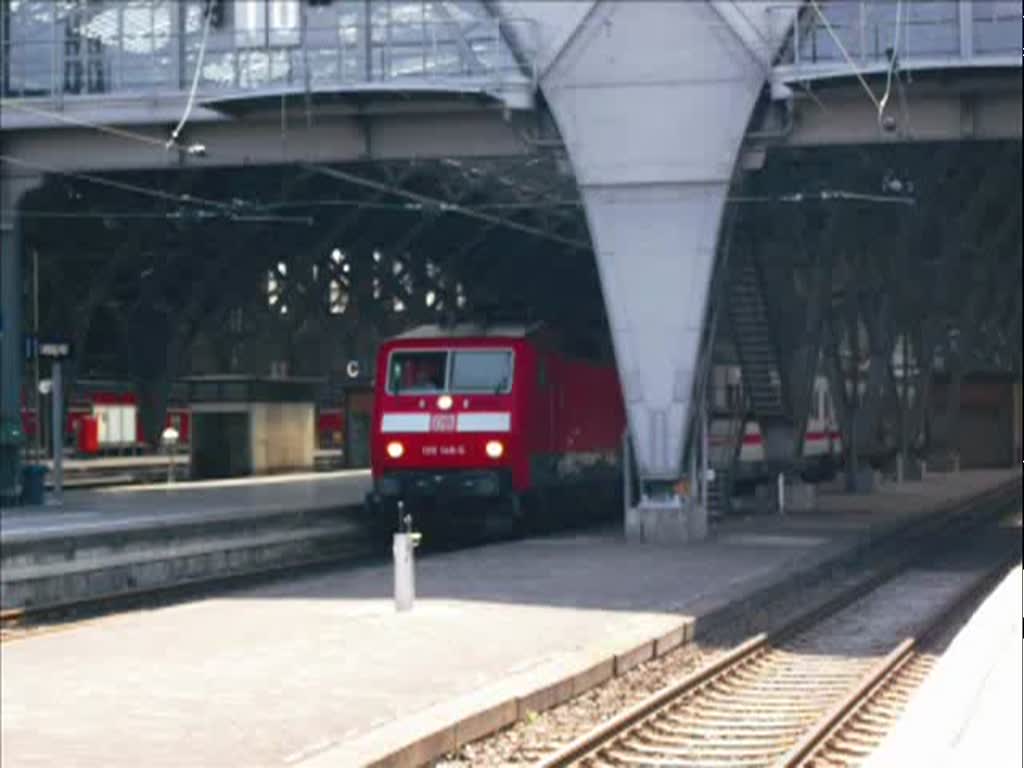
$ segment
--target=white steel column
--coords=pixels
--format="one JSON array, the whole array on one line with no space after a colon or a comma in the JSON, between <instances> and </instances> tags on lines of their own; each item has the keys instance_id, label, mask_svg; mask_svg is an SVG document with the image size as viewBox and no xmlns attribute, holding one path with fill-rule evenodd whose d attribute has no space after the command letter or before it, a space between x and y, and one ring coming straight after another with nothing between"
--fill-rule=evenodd
<instances>
[{"instance_id":1,"label":"white steel column","mask_svg":"<svg viewBox=\"0 0 1024 768\"><path fill-rule=\"evenodd\" d=\"M556 119L575 169L593 240L642 482L657 495L671 494L672 483L682 476L683 441L693 412L691 400L723 206L747 124L769 69L748 41L709 2L632 2L595 4L541 78L541 86ZM767 25L766 9L755 3L744 11L749 20Z\"/></svg>"}]
</instances>

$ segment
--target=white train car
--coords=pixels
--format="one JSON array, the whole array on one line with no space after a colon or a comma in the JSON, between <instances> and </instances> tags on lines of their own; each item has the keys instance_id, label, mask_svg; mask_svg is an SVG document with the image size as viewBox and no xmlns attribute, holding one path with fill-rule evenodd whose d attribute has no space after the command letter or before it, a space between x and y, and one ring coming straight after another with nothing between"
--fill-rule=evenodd
<instances>
[{"instance_id":1,"label":"white train car","mask_svg":"<svg viewBox=\"0 0 1024 768\"><path fill-rule=\"evenodd\" d=\"M743 433L735 469L738 478L756 478L763 474L765 455L763 440L758 423L748 411L743 397L740 367L733 365L716 365L712 372L712 410L713 414L710 439L712 452L712 463L729 463L734 446L736 425L731 414L743 414ZM812 390L812 399L806 425L802 452L805 470L818 475L827 475L832 471L841 456L842 446L840 430L826 377L818 375L815 379Z\"/></svg>"}]
</instances>

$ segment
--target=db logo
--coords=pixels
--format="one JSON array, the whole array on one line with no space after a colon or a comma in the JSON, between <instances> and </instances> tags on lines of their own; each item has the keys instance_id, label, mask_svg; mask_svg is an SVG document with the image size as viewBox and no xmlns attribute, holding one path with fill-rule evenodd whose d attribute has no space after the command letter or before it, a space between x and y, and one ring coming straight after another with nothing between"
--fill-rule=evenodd
<instances>
[{"instance_id":1,"label":"db logo","mask_svg":"<svg viewBox=\"0 0 1024 768\"><path fill-rule=\"evenodd\" d=\"M456 418L455 414L431 414L430 429L433 432L455 432Z\"/></svg>"}]
</instances>

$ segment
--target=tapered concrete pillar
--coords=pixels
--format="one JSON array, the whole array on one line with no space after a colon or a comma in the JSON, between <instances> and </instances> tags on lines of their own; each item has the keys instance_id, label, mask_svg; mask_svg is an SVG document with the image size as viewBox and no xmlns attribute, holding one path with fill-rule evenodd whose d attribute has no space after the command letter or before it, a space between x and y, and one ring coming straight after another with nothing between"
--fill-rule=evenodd
<instances>
[{"instance_id":1,"label":"tapered concrete pillar","mask_svg":"<svg viewBox=\"0 0 1024 768\"><path fill-rule=\"evenodd\" d=\"M542 77L541 85L567 147L581 192L597 259L642 486L661 528L688 528L684 520L666 522L666 505L682 518L686 507L674 494L675 481L683 476L684 441L693 412L692 401L710 284L724 204L751 111L765 81L766 66L711 2L632 2L594 5Z\"/></svg>"}]
</instances>

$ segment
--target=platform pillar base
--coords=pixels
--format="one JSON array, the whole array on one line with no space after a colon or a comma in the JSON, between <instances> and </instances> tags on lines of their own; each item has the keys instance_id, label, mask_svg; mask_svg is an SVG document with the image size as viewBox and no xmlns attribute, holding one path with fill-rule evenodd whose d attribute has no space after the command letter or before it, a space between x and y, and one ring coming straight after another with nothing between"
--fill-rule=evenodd
<instances>
[{"instance_id":1,"label":"platform pillar base","mask_svg":"<svg viewBox=\"0 0 1024 768\"><path fill-rule=\"evenodd\" d=\"M707 509L697 504L688 504L679 499L661 500L645 500L638 505L627 509L625 515L625 535L627 540L654 543L684 543L703 540L707 537L708 523Z\"/></svg>"},{"instance_id":2,"label":"platform pillar base","mask_svg":"<svg viewBox=\"0 0 1024 768\"><path fill-rule=\"evenodd\" d=\"M786 482L785 491L785 499L786 511L797 512L809 512L814 510L816 505L816 485L798 480Z\"/></svg>"},{"instance_id":3,"label":"platform pillar base","mask_svg":"<svg viewBox=\"0 0 1024 768\"><path fill-rule=\"evenodd\" d=\"M805 512L814 511L816 504L816 485L797 479L786 479L784 485L783 500L784 512ZM755 489L755 497L759 511L779 511L779 496L777 482L759 484Z\"/></svg>"}]
</instances>

